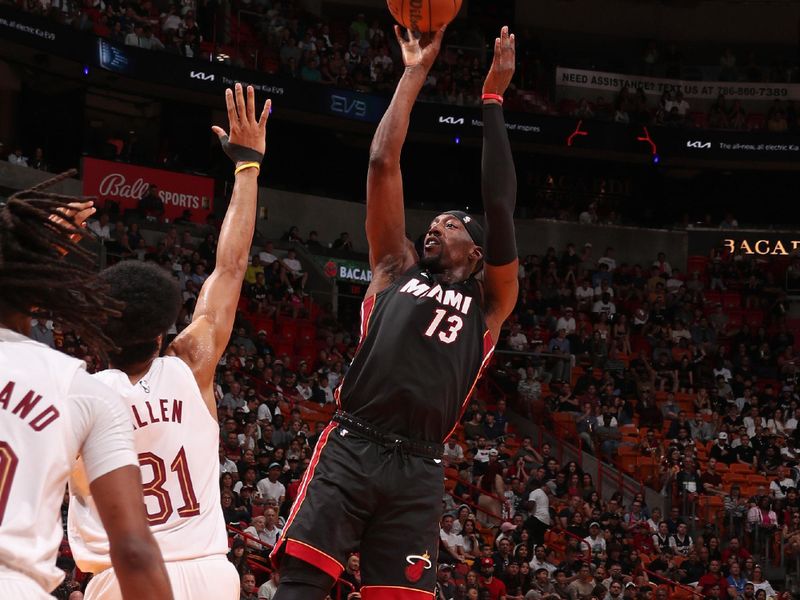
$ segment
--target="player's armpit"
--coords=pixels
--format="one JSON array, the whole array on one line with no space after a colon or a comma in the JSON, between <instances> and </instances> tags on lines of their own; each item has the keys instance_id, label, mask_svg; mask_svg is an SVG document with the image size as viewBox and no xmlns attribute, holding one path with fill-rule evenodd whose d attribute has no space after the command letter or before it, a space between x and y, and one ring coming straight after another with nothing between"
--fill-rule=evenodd
<instances>
[{"instance_id":1,"label":"player's armpit","mask_svg":"<svg viewBox=\"0 0 800 600\"><path fill-rule=\"evenodd\" d=\"M370 248L370 261L373 274L373 278L367 291L366 298L377 293L378 293L390 285L400 275L406 271L419 260L417 253L411 241L404 237L404 249L400 254L384 256L382 260L374 259Z\"/></svg>"},{"instance_id":2,"label":"player's armpit","mask_svg":"<svg viewBox=\"0 0 800 600\"><path fill-rule=\"evenodd\" d=\"M484 269L484 302L486 309L486 321L493 339L495 343L499 338L501 328L504 322L512 312L518 299L519 287L518 277L519 261L516 259L509 263L501 266L485 264Z\"/></svg>"},{"instance_id":3,"label":"player's armpit","mask_svg":"<svg viewBox=\"0 0 800 600\"><path fill-rule=\"evenodd\" d=\"M126 466L114 470L94 480L90 485L91 493L109 538L111 559L124 598L146 598L154 600L173 600L171 587L160 551L148 526L143 495L140 470L138 466Z\"/></svg>"},{"instance_id":4,"label":"player's armpit","mask_svg":"<svg viewBox=\"0 0 800 600\"><path fill-rule=\"evenodd\" d=\"M193 321L168 347L166 354L177 357L184 361L191 369L209 411L215 419L217 414L217 403L213 393L213 383L216 366L226 347L232 330L232 318L227 328L228 319L223 323L215 322L214 314L209 312L202 315L195 314ZM227 332L219 336L220 331ZM224 337L224 341L218 338Z\"/></svg>"}]
</instances>

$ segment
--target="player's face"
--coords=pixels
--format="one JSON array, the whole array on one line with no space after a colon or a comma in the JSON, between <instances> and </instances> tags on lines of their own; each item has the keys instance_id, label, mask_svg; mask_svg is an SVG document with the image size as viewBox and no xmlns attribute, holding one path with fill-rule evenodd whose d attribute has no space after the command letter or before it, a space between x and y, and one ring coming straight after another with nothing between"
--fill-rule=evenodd
<instances>
[{"instance_id":1,"label":"player's face","mask_svg":"<svg viewBox=\"0 0 800 600\"><path fill-rule=\"evenodd\" d=\"M472 254L476 251L477 247L459 219L451 215L443 214L436 217L432 222L424 238L423 247L422 265L434 272L441 272L448 269L469 264Z\"/></svg>"}]
</instances>

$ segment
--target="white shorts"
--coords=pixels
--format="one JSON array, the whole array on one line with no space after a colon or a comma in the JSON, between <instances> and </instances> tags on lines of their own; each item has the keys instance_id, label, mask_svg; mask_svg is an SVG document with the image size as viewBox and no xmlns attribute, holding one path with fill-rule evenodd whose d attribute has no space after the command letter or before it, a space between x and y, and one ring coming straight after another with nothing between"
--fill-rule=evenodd
<instances>
[{"instance_id":1,"label":"white shorts","mask_svg":"<svg viewBox=\"0 0 800 600\"><path fill-rule=\"evenodd\" d=\"M47 600L53 600L53 597L45 592L39 584L23 576L16 578L17 577L10 578L0 577L0 598L4 599Z\"/></svg>"},{"instance_id":2,"label":"white shorts","mask_svg":"<svg viewBox=\"0 0 800 600\"><path fill-rule=\"evenodd\" d=\"M223 556L215 556L183 561L165 563L175 600L240 600L240 580L235 567ZM85 600L122 600L122 595L113 568L101 572L93 577L86 589Z\"/></svg>"}]
</instances>

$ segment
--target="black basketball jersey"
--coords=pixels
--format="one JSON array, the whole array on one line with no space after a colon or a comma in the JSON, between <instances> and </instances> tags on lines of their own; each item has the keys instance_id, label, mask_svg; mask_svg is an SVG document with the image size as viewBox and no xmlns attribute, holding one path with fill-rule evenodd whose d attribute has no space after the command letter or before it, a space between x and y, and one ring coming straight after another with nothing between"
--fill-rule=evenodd
<instances>
[{"instance_id":1,"label":"black basketball jersey","mask_svg":"<svg viewBox=\"0 0 800 600\"><path fill-rule=\"evenodd\" d=\"M361 340L352 364L337 392L337 400L341 409L385 431L420 440L439 443L445 440L454 430L475 385L494 348L481 308L479 285L474 279L450 285L437 282L433 276L420 266L414 266L381 292L365 299L362 305Z\"/></svg>"}]
</instances>

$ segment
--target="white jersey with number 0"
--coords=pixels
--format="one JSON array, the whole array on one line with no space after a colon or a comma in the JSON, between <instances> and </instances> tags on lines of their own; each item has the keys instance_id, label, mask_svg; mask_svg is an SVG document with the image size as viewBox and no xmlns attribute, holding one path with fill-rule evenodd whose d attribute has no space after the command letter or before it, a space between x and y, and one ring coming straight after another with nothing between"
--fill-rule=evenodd
<instances>
[{"instance_id":1,"label":"white jersey with number 0","mask_svg":"<svg viewBox=\"0 0 800 600\"><path fill-rule=\"evenodd\" d=\"M120 467L137 464L130 423L119 396L86 373L84 363L7 329L0 328L0 598L10 597L12 580L22 584L33 581L48 593L60 583L65 574L54 565L63 534L59 512L68 479L78 454L83 454L87 481L92 481Z\"/></svg>"},{"instance_id":2,"label":"white jersey with number 0","mask_svg":"<svg viewBox=\"0 0 800 600\"><path fill-rule=\"evenodd\" d=\"M184 361L176 357L156 358L147 373L135 386L124 372L111 369L93 376L120 393L127 407L134 430L134 441L140 464L148 519L165 561L179 561L224 554L228 551L227 537L220 501L218 455L219 428L217 422L210 414L191 370ZM69 540L74 557L81 570L96 573L110 567L108 540L79 468L70 481Z\"/></svg>"}]
</instances>

